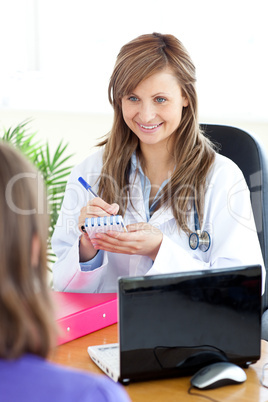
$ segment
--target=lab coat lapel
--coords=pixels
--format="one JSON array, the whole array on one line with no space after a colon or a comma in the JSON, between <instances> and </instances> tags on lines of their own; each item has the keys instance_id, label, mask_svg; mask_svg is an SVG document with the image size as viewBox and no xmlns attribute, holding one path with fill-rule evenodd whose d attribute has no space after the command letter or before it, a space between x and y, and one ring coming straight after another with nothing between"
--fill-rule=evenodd
<instances>
[{"instance_id":1,"label":"lab coat lapel","mask_svg":"<svg viewBox=\"0 0 268 402\"><path fill-rule=\"evenodd\" d=\"M128 217L129 222L127 224L131 223L140 222L146 222L146 216L144 202L143 194L139 174L135 174L133 171L130 175L130 197L132 201L133 205L134 206L132 206L129 200L127 209Z\"/></svg>"},{"instance_id":2,"label":"lab coat lapel","mask_svg":"<svg viewBox=\"0 0 268 402\"><path fill-rule=\"evenodd\" d=\"M139 174L135 174L133 171L130 176L130 181L131 185L130 196L133 202L134 208L128 200L128 206L127 210L128 216L128 220L127 224L137 222L146 222L146 216L143 195L140 178ZM152 216L148 223L158 227L161 225L166 223L174 218L173 213L171 207L161 206Z\"/></svg>"},{"instance_id":3,"label":"lab coat lapel","mask_svg":"<svg viewBox=\"0 0 268 402\"><path fill-rule=\"evenodd\" d=\"M149 222L152 225L156 227L160 228L161 225L167 224L170 220L174 220L174 216L171 207L161 206L152 216Z\"/></svg>"},{"instance_id":4,"label":"lab coat lapel","mask_svg":"<svg viewBox=\"0 0 268 402\"><path fill-rule=\"evenodd\" d=\"M129 200L128 203L127 213L126 216L127 220L127 224L138 222L146 222L146 217L143 194L141 184L140 178L139 174L131 173L130 178L131 188L130 192L130 196L133 201L134 209ZM153 262L149 257L145 257L140 255L133 255L130 260L129 267L129 276L145 275L152 266ZM161 230L161 226L174 219L173 213L171 208L167 208L162 205L152 216L149 223L157 227Z\"/></svg>"}]
</instances>

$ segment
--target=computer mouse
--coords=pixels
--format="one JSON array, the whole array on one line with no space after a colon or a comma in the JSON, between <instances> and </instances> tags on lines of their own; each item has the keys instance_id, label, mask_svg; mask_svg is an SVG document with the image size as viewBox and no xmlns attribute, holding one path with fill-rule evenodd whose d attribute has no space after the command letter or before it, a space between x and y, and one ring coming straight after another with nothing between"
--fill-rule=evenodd
<instances>
[{"instance_id":1,"label":"computer mouse","mask_svg":"<svg viewBox=\"0 0 268 402\"><path fill-rule=\"evenodd\" d=\"M245 371L240 367L233 363L229 362L218 362L216 363L210 364L203 368L198 371L191 379L191 385L197 388L202 389L210 389L220 387L226 385L243 383L247 378Z\"/></svg>"}]
</instances>

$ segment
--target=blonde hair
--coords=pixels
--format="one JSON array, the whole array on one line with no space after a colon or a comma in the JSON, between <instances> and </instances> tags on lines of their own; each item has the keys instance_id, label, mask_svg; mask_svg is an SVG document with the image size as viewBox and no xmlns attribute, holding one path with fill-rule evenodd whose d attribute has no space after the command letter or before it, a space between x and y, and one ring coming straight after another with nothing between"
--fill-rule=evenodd
<instances>
[{"instance_id":1,"label":"blonde hair","mask_svg":"<svg viewBox=\"0 0 268 402\"><path fill-rule=\"evenodd\" d=\"M164 35L157 33L141 35L123 46L119 53L110 81L108 92L110 102L114 109L114 119L112 128L106 139L97 145L101 146L105 145L102 174L99 179L99 193L109 203L116 202L120 205L121 213L125 213L127 205L128 196L130 164L131 156L135 150L142 160L142 156L139 150L139 140L131 131L124 121L122 113L121 101L123 97L133 92L140 82L154 74L169 67L177 78L183 94L188 100L188 106L183 108L181 123L174 134L174 158L176 167L169 182L163 190L158 205L158 209L162 204L171 205L178 227L189 233L188 223L189 201L191 206L195 200L198 215L201 225L203 220L204 200L206 185L206 178L215 157L215 153L210 142L201 132L198 121L198 103L195 85L196 79L194 65L188 53L180 41L172 35Z\"/></svg>"},{"instance_id":2,"label":"blonde hair","mask_svg":"<svg viewBox=\"0 0 268 402\"><path fill-rule=\"evenodd\" d=\"M31 353L46 357L56 338L56 328L52 317L53 311L47 284L47 249L48 219L46 197L42 179L37 171L20 153L4 142L0 142L0 214L1 218L0 233L1 254L0 275L0 357L9 359L18 357L25 353ZM37 264L32 263L33 238L37 239L40 252Z\"/></svg>"}]
</instances>

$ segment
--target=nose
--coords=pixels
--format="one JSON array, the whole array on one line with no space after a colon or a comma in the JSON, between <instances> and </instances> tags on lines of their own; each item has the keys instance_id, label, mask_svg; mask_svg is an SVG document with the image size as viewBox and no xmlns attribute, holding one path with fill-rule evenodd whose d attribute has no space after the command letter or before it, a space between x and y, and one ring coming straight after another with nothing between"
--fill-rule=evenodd
<instances>
[{"instance_id":1,"label":"nose","mask_svg":"<svg viewBox=\"0 0 268 402\"><path fill-rule=\"evenodd\" d=\"M139 115L141 122L146 123L152 122L156 115L155 106L150 102L143 102L140 106Z\"/></svg>"}]
</instances>

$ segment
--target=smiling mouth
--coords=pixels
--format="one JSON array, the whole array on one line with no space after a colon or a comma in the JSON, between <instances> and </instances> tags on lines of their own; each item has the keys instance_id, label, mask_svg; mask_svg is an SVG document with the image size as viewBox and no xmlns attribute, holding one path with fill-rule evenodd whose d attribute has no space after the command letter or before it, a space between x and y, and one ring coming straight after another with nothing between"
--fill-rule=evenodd
<instances>
[{"instance_id":1,"label":"smiling mouth","mask_svg":"<svg viewBox=\"0 0 268 402\"><path fill-rule=\"evenodd\" d=\"M159 124L147 126L145 125L139 124L139 126L143 128L148 130L157 128L158 127L163 123L159 123Z\"/></svg>"}]
</instances>

